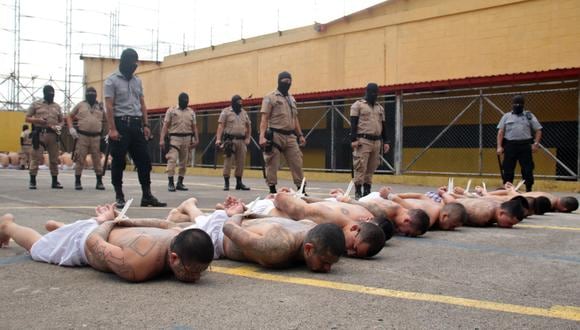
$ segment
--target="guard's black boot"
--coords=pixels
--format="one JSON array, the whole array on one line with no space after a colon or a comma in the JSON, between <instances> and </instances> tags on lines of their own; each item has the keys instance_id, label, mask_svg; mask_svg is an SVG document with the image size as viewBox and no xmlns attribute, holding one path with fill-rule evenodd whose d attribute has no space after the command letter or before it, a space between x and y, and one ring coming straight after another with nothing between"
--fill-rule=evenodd
<instances>
[{"instance_id":1,"label":"guard's black boot","mask_svg":"<svg viewBox=\"0 0 580 330\"><path fill-rule=\"evenodd\" d=\"M105 187L102 181L102 175L97 175L96 178L96 187L94 187L98 190L105 190Z\"/></svg>"},{"instance_id":2,"label":"guard's black boot","mask_svg":"<svg viewBox=\"0 0 580 330\"><path fill-rule=\"evenodd\" d=\"M57 177L58 176L52 176L52 183L51 188L56 189L63 189L63 186L58 182Z\"/></svg>"},{"instance_id":3,"label":"guard's black boot","mask_svg":"<svg viewBox=\"0 0 580 330\"><path fill-rule=\"evenodd\" d=\"M270 193L274 194L277 193L276 186L277 185L270 185L269 188Z\"/></svg>"},{"instance_id":4,"label":"guard's black boot","mask_svg":"<svg viewBox=\"0 0 580 330\"><path fill-rule=\"evenodd\" d=\"M36 175L30 175L29 189L35 190L36 188L37 190L36 179Z\"/></svg>"},{"instance_id":5,"label":"guard's black boot","mask_svg":"<svg viewBox=\"0 0 580 330\"><path fill-rule=\"evenodd\" d=\"M83 190L83 188L81 182L81 176L79 175L75 175L75 190Z\"/></svg>"},{"instance_id":6,"label":"guard's black boot","mask_svg":"<svg viewBox=\"0 0 580 330\"><path fill-rule=\"evenodd\" d=\"M168 191L171 192L175 192L176 190L176 188L174 184L174 177L168 177Z\"/></svg>"},{"instance_id":7,"label":"guard's black boot","mask_svg":"<svg viewBox=\"0 0 580 330\"><path fill-rule=\"evenodd\" d=\"M116 207L119 208L123 208L125 205L125 201L123 192L121 187L115 186L114 188L116 197L115 198L116 202Z\"/></svg>"},{"instance_id":8,"label":"guard's black boot","mask_svg":"<svg viewBox=\"0 0 580 330\"><path fill-rule=\"evenodd\" d=\"M143 194L141 202L141 207L153 206L154 207L163 207L167 206L167 204L159 201L152 195L150 188L150 186L142 186L142 190Z\"/></svg>"},{"instance_id":9,"label":"guard's black boot","mask_svg":"<svg viewBox=\"0 0 580 330\"><path fill-rule=\"evenodd\" d=\"M355 199L357 200L361 198L362 197L361 186L360 184L355 184Z\"/></svg>"},{"instance_id":10,"label":"guard's black boot","mask_svg":"<svg viewBox=\"0 0 580 330\"><path fill-rule=\"evenodd\" d=\"M242 183L242 178L240 177L236 177L236 185L235 189L238 190L250 190L250 188L246 186Z\"/></svg>"},{"instance_id":11,"label":"guard's black boot","mask_svg":"<svg viewBox=\"0 0 580 330\"><path fill-rule=\"evenodd\" d=\"M184 178L183 176L179 176L178 178L178 182L176 186L176 190L185 191L189 190L188 189L188 188L184 186L183 182Z\"/></svg>"},{"instance_id":12,"label":"guard's black boot","mask_svg":"<svg viewBox=\"0 0 580 330\"><path fill-rule=\"evenodd\" d=\"M363 193L362 195L363 197L368 195L369 193L370 195L371 189L371 184L363 184Z\"/></svg>"},{"instance_id":13,"label":"guard's black boot","mask_svg":"<svg viewBox=\"0 0 580 330\"><path fill-rule=\"evenodd\" d=\"M526 184L526 192L531 192L532 190L532 186L534 185L530 184Z\"/></svg>"},{"instance_id":14,"label":"guard's black boot","mask_svg":"<svg viewBox=\"0 0 580 330\"><path fill-rule=\"evenodd\" d=\"M230 183L229 184L230 177L228 177L224 176L224 186L223 190L225 191L229 191L229 187Z\"/></svg>"}]
</instances>

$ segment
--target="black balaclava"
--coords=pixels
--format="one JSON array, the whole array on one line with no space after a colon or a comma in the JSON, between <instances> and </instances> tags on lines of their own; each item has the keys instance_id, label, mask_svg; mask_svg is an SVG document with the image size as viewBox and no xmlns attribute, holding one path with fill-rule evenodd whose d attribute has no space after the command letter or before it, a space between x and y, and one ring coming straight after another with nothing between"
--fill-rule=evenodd
<instances>
[{"instance_id":1,"label":"black balaclava","mask_svg":"<svg viewBox=\"0 0 580 330\"><path fill-rule=\"evenodd\" d=\"M128 48L123 51L121 55L119 67L119 71L128 79L132 78L133 74L137 68L138 55L136 51L132 48Z\"/></svg>"},{"instance_id":2,"label":"black balaclava","mask_svg":"<svg viewBox=\"0 0 580 330\"><path fill-rule=\"evenodd\" d=\"M524 109L524 102L525 104L524 97L521 95L517 95L513 97L513 104L512 108L513 108L512 112L517 115L523 113Z\"/></svg>"},{"instance_id":3,"label":"black balaclava","mask_svg":"<svg viewBox=\"0 0 580 330\"><path fill-rule=\"evenodd\" d=\"M86 90L85 95L86 101L92 106L96 103L97 95L96 89L92 87L88 87Z\"/></svg>"},{"instance_id":4,"label":"black balaclava","mask_svg":"<svg viewBox=\"0 0 580 330\"><path fill-rule=\"evenodd\" d=\"M378 85L375 83L369 83L366 88L366 91L364 99L370 104L374 106L375 103L378 96L378 90L379 92Z\"/></svg>"},{"instance_id":5,"label":"black balaclava","mask_svg":"<svg viewBox=\"0 0 580 330\"><path fill-rule=\"evenodd\" d=\"M184 93L180 93L178 97L178 104L180 109L182 110L186 109L189 103L189 98L188 94Z\"/></svg>"},{"instance_id":6,"label":"black balaclava","mask_svg":"<svg viewBox=\"0 0 580 330\"><path fill-rule=\"evenodd\" d=\"M278 74L278 91L284 95L284 96L288 96L288 90L290 89L291 85L291 83L281 82L282 79L288 78L292 79L290 72L284 71Z\"/></svg>"},{"instance_id":7,"label":"black balaclava","mask_svg":"<svg viewBox=\"0 0 580 330\"><path fill-rule=\"evenodd\" d=\"M43 92L44 100L49 104L53 103L54 101L55 92L53 87L49 85L45 85L43 88Z\"/></svg>"},{"instance_id":8,"label":"black balaclava","mask_svg":"<svg viewBox=\"0 0 580 330\"><path fill-rule=\"evenodd\" d=\"M238 102L243 99L238 95L234 95L231 100L231 104L233 111L237 114L239 114L241 111L242 105Z\"/></svg>"}]
</instances>

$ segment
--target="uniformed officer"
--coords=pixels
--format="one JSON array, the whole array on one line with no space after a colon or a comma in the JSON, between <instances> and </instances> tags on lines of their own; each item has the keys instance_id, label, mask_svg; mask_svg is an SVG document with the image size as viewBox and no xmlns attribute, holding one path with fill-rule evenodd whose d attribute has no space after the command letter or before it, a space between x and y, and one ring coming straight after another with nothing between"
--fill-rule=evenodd
<instances>
[{"instance_id":1,"label":"uniformed officer","mask_svg":"<svg viewBox=\"0 0 580 330\"><path fill-rule=\"evenodd\" d=\"M197 146L199 140L198 131L196 125L196 116L194 111L188 107L189 99L188 94L182 92L178 97L178 106L170 107L166 112L160 136L160 140L159 144L162 150L165 148L166 152L167 164L166 172L168 176L168 191L173 192L177 190L185 191L189 189L184 186L183 182L187 164L191 158L191 150ZM176 187L174 183L174 178L176 163L179 159L179 163L178 182ZM169 131L169 145L165 146L165 137Z\"/></svg>"},{"instance_id":2,"label":"uniformed officer","mask_svg":"<svg viewBox=\"0 0 580 330\"><path fill-rule=\"evenodd\" d=\"M32 135L28 125L26 123L22 128L22 132L20 138L20 143L21 147L19 165L20 165L20 169L24 169L29 168L32 149Z\"/></svg>"},{"instance_id":3,"label":"uniformed officer","mask_svg":"<svg viewBox=\"0 0 580 330\"><path fill-rule=\"evenodd\" d=\"M376 102L379 92L377 83L368 83L364 98L355 102L350 109L351 134L355 191L355 198L359 198L367 195L371 192L372 178L374 173L380 163L380 152L382 147L384 154L390 150L390 145L387 140L386 119L384 108ZM361 193L361 184L364 189Z\"/></svg>"},{"instance_id":4,"label":"uniformed officer","mask_svg":"<svg viewBox=\"0 0 580 330\"><path fill-rule=\"evenodd\" d=\"M129 47L123 51L120 59L119 70L113 73L105 80L104 91L110 151L112 157L111 170L111 180L115 190L116 198L116 206L121 208L125 205L125 200L122 185L123 172L126 165L126 154L129 153L137 168L138 176L142 191L141 206L150 206L163 207L167 204L160 202L151 194L151 187L150 172L152 168L146 140L150 138L151 134L148 122L147 109L144 99L143 89L141 81L134 73L138 65L138 53Z\"/></svg>"},{"instance_id":5,"label":"uniformed officer","mask_svg":"<svg viewBox=\"0 0 580 330\"><path fill-rule=\"evenodd\" d=\"M278 88L264 97L261 108L261 116L259 138L259 144L264 150L264 156L266 176L266 182L268 185L271 193L276 193L277 176L277 172L280 162L280 154L283 154L290 169L295 185L300 188L303 178L303 172L302 168L303 160L303 156L299 146L303 146L307 143L302 132L298 118L298 112L295 99L292 95L288 93L292 82L291 74L285 71L278 75Z\"/></svg>"},{"instance_id":6,"label":"uniformed officer","mask_svg":"<svg viewBox=\"0 0 580 330\"><path fill-rule=\"evenodd\" d=\"M512 111L504 114L501 119L498 125L497 144L497 155L504 154L503 166L503 182L513 182L516 162L519 161L522 177L525 181L526 191L531 191L534 182L533 171L534 166L532 153L538 150L542 135L542 126L534 115L530 112L524 110L524 105L525 101L523 95L516 95L513 99Z\"/></svg>"},{"instance_id":7,"label":"uniformed officer","mask_svg":"<svg viewBox=\"0 0 580 330\"><path fill-rule=\"evenodd\" d=\"M63 189L62 185L59 183L57 178L58 174L59 138L63 124L63 117L60 106L54 102L54 98L55 92L53 86L47 85L43 87L43 100L36 101L31 104L26 115L26 122L33 124L32 142L33 146L32 156L30 168L30 178L29 189L36 189L36 176L38 172L39 163L42 161L44 149L48 152L49 158L49 167L52 178L51 188L56 189Z\"/></svg>"},{"instance_id":8,"label":"uniformed officer","mask_svg":"<svg viewBox=\"0 0 580 330\"><path fill-rule=\"evenodd\" d=\"M67 118L67 124L69 128L70 135L75 139L73 154L75 163L75 190L82 190L81 177L85 164L87 154L90 154L96 177L96 190L104 190L105 188L102 182L102 176L103 170L101 160L100 144L103 133L104 124L106 120L101 102L97 102L97 94L96 89L92 87L87 87L85 94L85 100L77 104ZM77 121L78 130L74 128L73 121Z\"/></svg>"},{"instance_id":9,"label":"uniformed officer","mask_svg":"<svg viewBox=\"0 0 580 330\"><path fill-rule=\"evenodd\" d=\"M242 179L248 143L250 143L251 123L246 111L242 107L242 98L238 95L234 95L231 100L231 106L223 109L218 119L218 126L216 134L216 146L224 149L224 167L223 171L224 183L224 190L229 190L229 182L232 165L235 164L236 190L249 190L251 189L243 184Z\"/></svg>"}]
</instances>

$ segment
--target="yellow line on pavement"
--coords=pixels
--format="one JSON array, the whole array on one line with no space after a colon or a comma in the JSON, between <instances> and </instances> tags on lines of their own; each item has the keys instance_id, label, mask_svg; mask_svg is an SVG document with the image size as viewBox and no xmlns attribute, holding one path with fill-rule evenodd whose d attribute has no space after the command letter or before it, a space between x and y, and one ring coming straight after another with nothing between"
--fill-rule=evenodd
<instances>
[{"instance_id":1,"label":"yellow line on pavement","mask_svg":"<svg viewBox=\"0 0 580 330\"><path fill-rule=\"evenodd\" d=\"M522 224L518 224L517 227L520 228L525 228L544 229L558 230L569 231L580 231L580 228L578 227L557 226L550 226L538 225Z\"/></svg>"},{"instance_id":2,"label":"yellow line on pavement","mask_svg":"<svg viewBox=\"0 0 580 330\"><path fill-rule=\"evenodd\" d=\"M232 268L212 266L211 271L213 272L250 278L275 282L286 283L351 292L393 298L446 304L471 308L518 314L562 319L576 321L580 321L580 307L555 305L549 308L531 307L527 306L472 299L441 295L394 290L382 288L370 287L353 284L313 279L295 277L291 277L258 272L256 267L245 266L237 268Z\"/></svg>"}]
</instances>

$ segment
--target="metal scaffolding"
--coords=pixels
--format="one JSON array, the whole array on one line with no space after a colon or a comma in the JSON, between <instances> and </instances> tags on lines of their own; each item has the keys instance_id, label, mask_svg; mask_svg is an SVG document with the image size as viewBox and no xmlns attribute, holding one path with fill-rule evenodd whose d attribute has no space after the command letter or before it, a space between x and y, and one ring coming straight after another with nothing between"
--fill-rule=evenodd
<instances>
[{"instance_id":1,"label":"metal scaffolding","mask_svg":"<svg viewBox=\"0 0 580 330\"><path fill-rule=\"evenodd\" d=\"M66 0L62 13L64 17L53 18L27 13L22 0L14 0L10 3L0 2L0 6L12 11L12 22L4 20L1 26L0 31L6 35L11 34L12 46L10 51L0 53L4 63L12 63L10 70L6 65L0 72L0 110L17 111L25 111L34 100L42 97L42 85L52 84L56 92L63 95L61 106L66 114L82 97L84 77L81 64L74 63L75 56L84 55L117 58L121 49L130 46L143 52L145 58L159 59L160 53L158 48L160 43L166 45L170 43L159 41L159 23L153 29L143 26L133 26L120 23L121 6L129 6L116 0L116 5L107 12L79 7L75 7L75 0ZM23 44L41 45L33 51L43 51L43 47L53 46L59 48L56 55L65 62L63 66L49 65L52 70L49 75L29 70L23 69L22 65L39 65L39 63L24 63ZM141 32L145 30L151 34L152 41L144 45L126 45L121 43L120 33L126 29L136 30ZM62 29L64 36L57 42L40 37L35 29L45 26L41 23L53 24ZM99 19L104 24L96 24L93 31L79 27L84 14L93 19ZM151 12L151 19L159 22L159 6L155 8L139 8ZM76 2L81 7L83 2Z\"/></svg>"}]
</instances>

